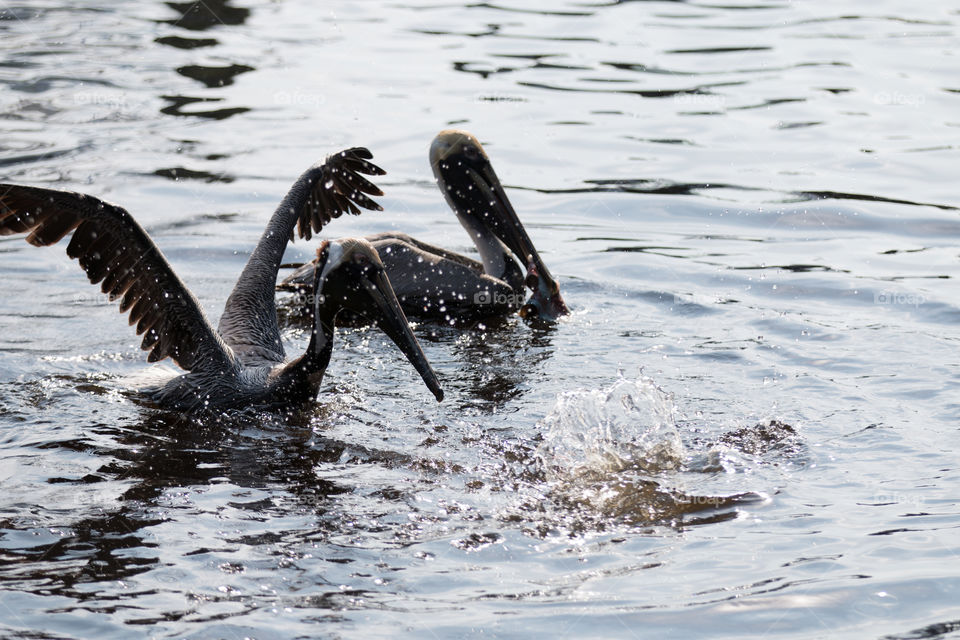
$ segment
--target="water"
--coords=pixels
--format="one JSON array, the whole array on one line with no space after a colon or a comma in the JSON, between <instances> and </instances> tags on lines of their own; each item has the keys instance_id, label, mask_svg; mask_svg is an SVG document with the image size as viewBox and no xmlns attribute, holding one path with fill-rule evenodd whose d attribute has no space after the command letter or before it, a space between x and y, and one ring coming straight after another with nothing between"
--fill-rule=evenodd
<instances>
[{"instance_id":1,"label":"water","mask_svg":"<svg viewBox=\"0 0 960 640\"><path fill-rule=\"evenodd\" d=\"M253 414L201 425L138 405L127 382L147 365L133 333L58 247L37 250L16 237L0 239L0 633L10 638L579 637L960 638L958 395L960 365L957 164L960 91L956 73L960 11L946 3L674 2L468 4L209 1L200 4L19 2L0 7L0 180L86 191L125 206L142 222L214 319L273 207L299 172L325 154L352 145L368 145L384 168L384 211L332 223L332 236L398 229L453 250L470 251L468 239L437 193L425 158L432 135L450 125L477 133L574 313L556 326L534 326L515 318L463 328L421 324L415 328L448 393L438 406L385 336L363 328L342 328L317 405L289 418ZM307 339L297 322L285 321L288 352L302 351ZM293 244L288 260L307 259L314 244Z\"/></svg>"}]
</instances>

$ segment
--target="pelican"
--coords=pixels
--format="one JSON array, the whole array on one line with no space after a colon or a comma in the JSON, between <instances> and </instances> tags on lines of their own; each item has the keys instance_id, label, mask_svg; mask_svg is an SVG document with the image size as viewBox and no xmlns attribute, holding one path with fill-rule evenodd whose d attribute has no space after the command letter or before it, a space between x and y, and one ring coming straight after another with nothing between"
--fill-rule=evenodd
<instances>
[{"instance_id":1,"label":"pelican","mask_svg":"<svg viewBox=\"0 0 960 640\"><path fill-rule=\"evenodd\" d=\"M296 226L304 239L344 212L358 214L360 207L379 210L380 206L365 194L383 195L379 189L360 174L381 175L385 172L369 161L373 155L360 146L327 157L325 161L312 166L300 176L277 208L227 300L218 329L212 328L195 296L185 286L148 234L125 209L85 194L0 183L0 235L27 233L26 241L36 246L53 245L72 232L66 253L77 260L91 281L114 300L121 299L120 311L128 313L151 363L169 357L185 372L159 386L143 390L147 397L161 406L192 412L249 407L286 408L315 399L331 355L335 318L341 310L349 310L373 320L402 350L439 402L443 392L402 311L376 250L367 240L350 238L323 242L317 252L312 301L313 325L306 353L287 362L279 333L274 290L281 258Z\"/></svg>"},{"instance_id":2,"label":"pelican","mask_svg":"<svg viewBox=\"0 0 960 640\"><path fill-rule=\"evenodd\" d=\"M456 318L501 315L519 311L522 316L553 320L568 313L557 283L541 259L509 200L482 145L471 133L460 130L443 130L431 143L429 158L439 188L476 246L480 261L419 241L404 233L388 232L366 237L380 254L401 305L408 315L428 318ZM319 263L315 260L299 267L277 287L281 290L308 291ZM533 291L525 303L525 286Z\"/></svg>"}]
</instances>

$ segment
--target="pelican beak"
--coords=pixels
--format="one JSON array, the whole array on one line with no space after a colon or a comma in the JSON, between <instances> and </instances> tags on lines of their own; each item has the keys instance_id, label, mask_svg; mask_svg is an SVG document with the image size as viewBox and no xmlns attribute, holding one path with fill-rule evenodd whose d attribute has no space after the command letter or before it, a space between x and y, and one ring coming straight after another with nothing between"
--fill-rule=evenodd
<instances>
[{"instance_id":1,"label":"pelican beak","mask_svg":"<svg viewBox=\"0 0 960 640\"><path fill-rule=\"evenodd\" d=\"M484 216L483 221L523 264L527 271L526 285L533 293L520 312L523 317L533 316L548 320L555 320L560 316L567 315L569 311L560 294L559 286L540 257L515 211L491 165L487 162L480 170L468 169L467 174L479 191L485 196L490 208Z\"/></svg>"},{"instance_id":2,"label":"pelican beak","mask_svg":"<svg viewBox=\"0 0 960 640\"><path fill-rule=\"evenodd\" d=\"M444 394L436 375L428 361L410 327L406 317L401 308L387 276L383 269L378 269L364 278L363 287L368 299L362 302L355 310L368 318L384 331L404 354L420 375L424 382L439 402L443 400Z\"/></svg>"}]
</instances>

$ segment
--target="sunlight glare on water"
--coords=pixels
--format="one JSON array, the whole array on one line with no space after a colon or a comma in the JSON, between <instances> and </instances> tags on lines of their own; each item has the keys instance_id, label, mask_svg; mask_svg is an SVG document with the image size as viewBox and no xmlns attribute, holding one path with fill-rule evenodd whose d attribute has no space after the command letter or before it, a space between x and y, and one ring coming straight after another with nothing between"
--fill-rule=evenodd
<instances>
[{"instance_id":1,"label":"sunlight glare on water","mask_svg":"<svg viewBox=\"0 0 960 640\"><path fill-rule=\"evenodd\" d=\"M476 134L572 313L556 323L527 322L516 316L457 322L417 321L413 328L447 395L439 405L389 338L374 327L342 326L317 401L290 416L251 411L214 420L187 419L143 402L135 382L153 373L128 322L58 246L36 249L17 234L0 237L0 633L3 638L675 638L956 638L960 628L958 548L960 465L960 199L957 195L960 97L957 63L960 11L949 3L874 2L332 2L249 0L0 3L0 181L84 192L123 206L149 233L216 327L223 304L276 205L303 170L344 147L367 146L388 175L375 177L384 210L337 218L322 230L325 238L397 232L476 258L475 245L438 192L427 156L433 136L450 127ZM305 352L311 325L291 294L279 294L280 328L288 357ZM311 260L319 243L289 244L284 265Z\"/></svg>"}]
</instances>

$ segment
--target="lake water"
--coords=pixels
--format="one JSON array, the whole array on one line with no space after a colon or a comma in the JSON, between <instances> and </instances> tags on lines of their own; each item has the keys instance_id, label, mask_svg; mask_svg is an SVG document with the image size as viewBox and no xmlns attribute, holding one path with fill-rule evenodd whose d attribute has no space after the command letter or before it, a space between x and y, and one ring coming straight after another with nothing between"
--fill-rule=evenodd
<instances>
[{"instance_id":1,"label":"lake water","mask_svg":"<svg viewBox=\"0 0 960 640\"><path fill-rule=\"evenodd\" d=\"M573 315L542 327L513 318L460 328L422 322L414 327L448 394L438 405L388 338L374 329L342 328L318 402L297 416L243 415L217 422L188 420L137 404L128 380L147 366L133 331L59 246L36 250L18 237L0 237L0 630L2 638L783 638L960 638L960 195L960 8L938 2L507 2L503 3L224 1L108 3L12 0L0 6L0 180L83 191L125 206L146 227L214 320L274 206L301 170L334 150L368 145L383 168L384 211L336 221L324 231L338 237L396 229L459 252L473 247L436 189L426 158L433 134L454 125L481 138L516 208L563 290ZM284 321L288 353L306 347L304 326ZM297 241L287 252L291 262L309 258L317 245Z\"/></svg>"}]
</instances>

